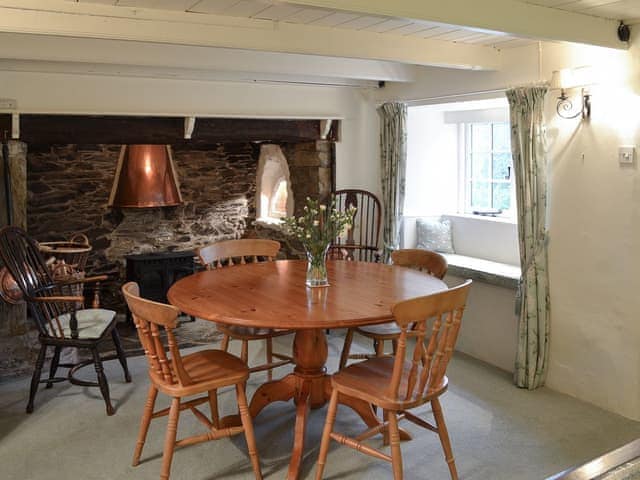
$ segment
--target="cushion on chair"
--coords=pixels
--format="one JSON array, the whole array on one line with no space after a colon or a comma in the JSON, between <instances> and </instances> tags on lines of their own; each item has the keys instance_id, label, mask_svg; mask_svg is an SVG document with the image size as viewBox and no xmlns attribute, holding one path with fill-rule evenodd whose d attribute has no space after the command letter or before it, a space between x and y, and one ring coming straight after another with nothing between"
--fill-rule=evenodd
<instances>
[{"instance_id":1,"label":"cushion on chair","mask_svg":"<svg viewBox=\"0 0 640 480\"><path fill-rule=\"evenodd\" d=\"M444 253L455 253L453 245L451 220L443 219L439 218L421 218L416 220L417 240L417 248L429 250Z\"/></svg>"},{"instance_id":2,"label":"cushion on chair","mask_svg":"<svg viewBox=\"0 0 640 480\"><path fill-rule=\"evenodd\" d=\"M101 337L105 331L110 325L115 317L116 313L114 310L99 309L84 309L76 311L76 316L78 323L78 338L83 339L96 339ZM72 338L70 324L71 314L63 314L58 317L65 337ZM49 326L46 327L50 330Z\"/></svg>"}]
</instances>

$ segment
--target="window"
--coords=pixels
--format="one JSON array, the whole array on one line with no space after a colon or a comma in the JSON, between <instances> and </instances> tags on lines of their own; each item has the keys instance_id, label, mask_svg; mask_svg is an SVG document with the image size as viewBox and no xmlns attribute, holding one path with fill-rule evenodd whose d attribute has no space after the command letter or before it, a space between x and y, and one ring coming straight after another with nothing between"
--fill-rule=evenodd
<instances>
[{"instance_id":1,"label":"window","mask_svg":"<svg viewBox=\"0 0 640 480\"><path fill-rule=\"evenodd\" d=\"M447 219L450 223L455 254L513 265L519 265L514 179L510 143L510 128L507 98L472 101L408 107L407 164L401 244L404 248L414 248L417 244L417 219L424 217ZM502 210L502 214L482 215L473 212L489 213L490 209Z\"/></svg>"},{"instance_id":2,"label":"window","mask_svg":"<svg viewBox=\"0 0 640 480\"><path fill-rule=\"evenodd\" d=\"M286 179L282 178L277 183L271 196L271 204L269 210L269 217L274 218L283 218L287 216L288 185Z\"/></svg>"},{"instance_id":3,"label":"window","mask_svg":"<svg viewBox=\"0 0 640 480\"><path fill-rule=\"evenodd\" d=\"M510 130L508 122L493 122L489 123L467 123L462 126L465 138L464 159L464 213L491 212L504 213L510 216L512 209L513 186L512 175L512 160L510 144Z\"/></svg>"},{"instance_id":4,"label":"window","mask_svg":"<svg viewBox=\"0 0 640 480\"><path fill-rule=\"evenodd\" d=\"M290 175L288 164L280 146L272 144L262 144L261 148L257 172L256 191L256 211L258 220L267 223L280 223L282 218L293 214L294 202L293 193L291 188Z\"/></svg>"}]
</instances>

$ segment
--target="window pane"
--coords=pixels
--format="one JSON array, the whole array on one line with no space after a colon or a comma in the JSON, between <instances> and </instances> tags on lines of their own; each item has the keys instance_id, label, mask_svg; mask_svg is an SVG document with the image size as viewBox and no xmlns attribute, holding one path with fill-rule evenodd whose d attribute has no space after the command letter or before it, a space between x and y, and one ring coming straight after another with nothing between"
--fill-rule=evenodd
<instances>
[{"instance_id":1,"label":"window pane","mask_svg":"<svg viewBox=\"0 0 640 480\"><path fill-rule=\"evenodd\" d=\"M493 155L493 179L498 180L505 180L509 179L510 175L509 168L511 165L511 154L507 153L498 153Z\"/></svg>"},{"instance_id":2,"label":"window pane","mask_svg":"<svg viewBox=\"0 0 640 480\"><path fill-rule=\"evenodd\" d=\"M491 124L471 124L471 135L472 139L471 144L471 148L472 152L491 152L491 140L492 136L491 131Z\"/></svg>"},{"instance_id":3,"label":"window pane","mask_svg":"<svg viewBox=\"0 0 640 480\"><path fill-rule=\"evenodd\" d=\"M473 181L471 184L471 208L491 208L491 183L486 181Z\"/></svg>"},{"instance_id":4,"label":"window pane","mask_svg":"<svg viewBox=\"0 0 640 480\"><path fill-rule=\"evenodd\" d=\"M510 208L511 190L511 183L493 183L493 203L492 208L498 208L503 210L507 210Z\"/></svg>"},{"instance_id":5,"label":"window pane","mask_svg":"<svg viewBox=\"0 0 640 480\"><path fill-rule=\"evenodd\" d=\"M491 153L471 153L471 177L474 179L490 179L491 159Z\"/></svg>"},{"instance_id":6,"label":"window pane","mask_svg":"<svg viewBox=\"0 0 640 480\"><path fill-rule=\"evenodd\" d=\"M493 151L510 151L511 148L510 143L510 129L509 124L505 123L498 123L493 125Z\"/></svg>"}]
</instances>

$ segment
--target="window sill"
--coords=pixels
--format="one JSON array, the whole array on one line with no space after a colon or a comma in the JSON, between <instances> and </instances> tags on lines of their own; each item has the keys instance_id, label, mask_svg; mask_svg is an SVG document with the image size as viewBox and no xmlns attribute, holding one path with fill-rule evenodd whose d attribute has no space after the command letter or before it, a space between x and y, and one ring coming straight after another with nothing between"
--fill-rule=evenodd
<instances>
[{"instance_id":1,"label":"window sill","mask_svg":"<svg viewBox=\"0 0 640 480\"><path fill-rule=\"evenodd\" d=\"M472 219L491 222L513 224L517 224L517 219L513 217L507 216L486 216L474 214L462 213L456 213L452 214L445 214L442 216L449 217L454 217L461 218Z\"/></svg>"},{"instance_id":2,"label":"window sill","mask_svg":"<svg viewBox=\"0 0 640 480\"><path fill-rule=\"evenodd\" d=\"M486 283L506 288L517 289L521 274L520 267L508 264L496 262L478 258L455 254L444 254L448 263L448 274L460 277L469 278Z\"/></svg>"},{"instance_id":3,"label":"window sill","mask_svg":"<svg viewBox=\"0 0 640 480\"><path fill-rule=\"evenodd\" d=\"M274 226L278 226L283 224L283 220L281 219L269 217L263 217L255 219L256 224Z\"/></svg>"}]
</instances>

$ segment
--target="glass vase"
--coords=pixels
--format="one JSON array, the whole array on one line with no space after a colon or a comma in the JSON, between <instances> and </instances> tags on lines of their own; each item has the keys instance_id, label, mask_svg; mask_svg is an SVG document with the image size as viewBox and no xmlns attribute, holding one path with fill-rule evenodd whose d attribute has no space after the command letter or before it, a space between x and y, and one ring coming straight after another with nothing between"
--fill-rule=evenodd
<instances>
[{"instance_id":1,"label":"glass vase","mask_svg":"<svg viewBox=\"0 0 640 480\"><path fill-rule=\"evenodd\" d=\"M307 257L307 262L306 285L310 287L324 287L329 285L327 274L326 258L329 247L329 245L326 246L314 252L309 250L306 251Z\"/></svg>"}]
</instances>

